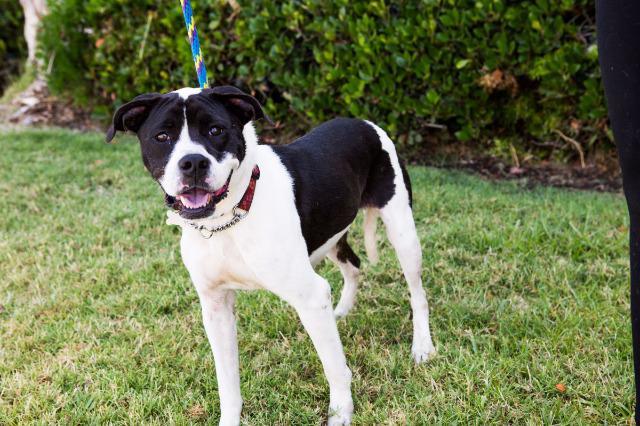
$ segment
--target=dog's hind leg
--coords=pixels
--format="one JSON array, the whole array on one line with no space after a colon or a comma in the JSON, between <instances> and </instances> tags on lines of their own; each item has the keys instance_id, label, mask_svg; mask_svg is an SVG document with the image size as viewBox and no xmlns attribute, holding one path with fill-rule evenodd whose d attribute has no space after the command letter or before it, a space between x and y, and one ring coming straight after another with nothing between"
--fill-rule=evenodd
<instances>
[{"instance_id":1,"label":"dog's hind leg","mask_svg":"<svg viewBox=\"0 0 640 426\"><path fill-rule=\"evenodd\" d=\"M432 342L429 324L429 308L421 277L421 266L422 260L421 247L417 234L411 208L408 203L403 202L395 197L381 210L381 217L386 227L388 238L395 250L409 288L411 305L413 314L413 333L412 354L417 364L426 361L436 353Z\"/></svg>"},{"instance_id":2,"label":"dog's hind leg","mask_svg":"<svg viewBox=\"0 0 640 426\"><path fill-rule=\"evenodd\" d=\"M383 150L387 152L393 173L393 195L380 209L380 216L386 228L388 237L395 250L409 288L411 305L413 314L413 332L412 355L417 363L424 362L435 354L435 349L432 342L429 324L429 308L421 277L422 259L421 247L418 237L412 212L412 200L411 185L408 173L399 160L393 143L386 132L373 123L369 123L377 133ZM385 177L378 181L379 185L384 185L384 180L390 177Z\"/></svg>"},{"instance_id":3,"label":"dog's hind leg","mask_svg":"<svg viewBox=\"0 0 640 426\"><path fill-rule=\"evenodd\" d=\"M334 311L335 318L341 318L347 315L354 305L358 286L358 281L360 262L358 257L349 245L346 232L328 254L329 259L337 265L341 272L344 281L340 299Z\"/></svg>"},{"instance_id":4,"label":"dog's hind leg","mask_svg":"<svg viewBox=\"0 0 640 426\"><path fill-rule=\"evenodd\" d=\"M364 237L364 242L366 253L370 263L375 266L379 259L377 249L377 242L376 231L377 219L379 214L377 209L371 207L364 209L363 231Z\"/></svg>"}]
</instances>

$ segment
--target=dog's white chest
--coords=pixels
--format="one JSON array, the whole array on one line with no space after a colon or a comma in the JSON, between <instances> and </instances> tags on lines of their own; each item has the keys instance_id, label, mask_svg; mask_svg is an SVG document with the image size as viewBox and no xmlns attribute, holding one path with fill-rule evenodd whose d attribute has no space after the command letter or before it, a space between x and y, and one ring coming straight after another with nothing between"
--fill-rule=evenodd
<instances>
[{"instance_id":1,"label":"dog's white chest","mask_svg":"<svg viewBox=\"0 0 640 426\"><path fill-rule=\"evenodd\" d=\"M241 247L231 233L219 233L208 239L202 238L198 233L185 230L181 239L181 252L183 261L190 274L195 285L200 288L212 289L216 288L223 289L253 290L262 288L250 265L246 260Z\"/></svg>"}]
</instances>

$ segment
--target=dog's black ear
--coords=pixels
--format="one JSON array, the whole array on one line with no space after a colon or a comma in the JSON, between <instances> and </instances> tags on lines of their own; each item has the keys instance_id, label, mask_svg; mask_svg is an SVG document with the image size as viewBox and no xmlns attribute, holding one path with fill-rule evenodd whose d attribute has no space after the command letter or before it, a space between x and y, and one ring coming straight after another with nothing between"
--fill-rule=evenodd
<instances>
[{"instance_id":1,"label":"dog's black ear","mask_svg":"<svg viewBox=\"0 0 640 426\"><path fill-rule=\"evenodd\" d=\"M118 108L113 117L112 123L106 134L106 142L111 142L117 131L131 131L136 132L147 118L149 113L152 108L160 98L162 94L156 93L149 93L137 96L131 101Z\"/></svg>"},{"instance_id":2,"label":"dog's black ear","mask_svg":"<svg viewBox=\"0 0 640 426\"><path fill-rule=\"evenodd\" d=\"M257 99L250 95L233 86L219 86L214 88L204 89L203 94L213 97L223 102L237 114L241 119L243 124L253 120L264 119L271 124L273 124L270 118L266 115Z\"/></svg>"}]
</instances>

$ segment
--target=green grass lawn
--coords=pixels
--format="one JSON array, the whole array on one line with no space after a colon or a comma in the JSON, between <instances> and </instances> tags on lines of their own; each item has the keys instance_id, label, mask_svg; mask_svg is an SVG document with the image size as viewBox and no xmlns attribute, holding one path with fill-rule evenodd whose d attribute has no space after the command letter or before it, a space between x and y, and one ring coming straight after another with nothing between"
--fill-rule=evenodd
<instances>
[{"instance_id":1,"label":"green grass lawn","mask_svg":"<svg viewBox=\"0 0 640 426\"><path fill-rule=\"evenodd\" d=\"M619 424L631 421L633 388L628 301L626 244L627 222L623 198L617 195L540 188L528 191L514 183L491 183L459 173L414 166L415 214L424 252L424 276L431 307L431 325L439 356L426 365L415 366L410 356L411 328L407 290L394 254L385 239L380 244L382 261L372 268L365 259L359 220L350 240L363 259L362 283L355 309L338 324L348 362L354 373L355 425L392 424ZM0 384L0 424L40 423L216 424L219 413L213 359L201 324L198 300L179 255L177 228L166 226L162 194L143 169L136 142L128 138L113 146L103 144L102 135L52 131L28 131L0 134ZM291 308L268 293L240 293L237 305L245 425L318 424L326 420L328 390L316 352ZM338 269L325 262L320 271L333 285L335 303L342 282Z\"/></svg>"}]
</instances>

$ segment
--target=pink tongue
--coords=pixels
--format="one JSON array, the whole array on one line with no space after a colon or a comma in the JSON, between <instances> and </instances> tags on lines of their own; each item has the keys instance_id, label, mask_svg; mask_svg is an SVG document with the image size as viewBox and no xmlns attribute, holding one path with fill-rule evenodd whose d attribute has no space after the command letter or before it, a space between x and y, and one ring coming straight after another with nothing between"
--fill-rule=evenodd
<instances>
[{"instance_id":1,"label":"pink tongue","mask_svg":"<svg viewBox=\"0 0 640 426\"><path fill-rule=\"evenodd\" d=\"M198 208L202 207L206 205L208 201L208 193L201 189L196 189L180 195L181 200L184 205L189 208Z\"/></svg>"}]
</instances>

